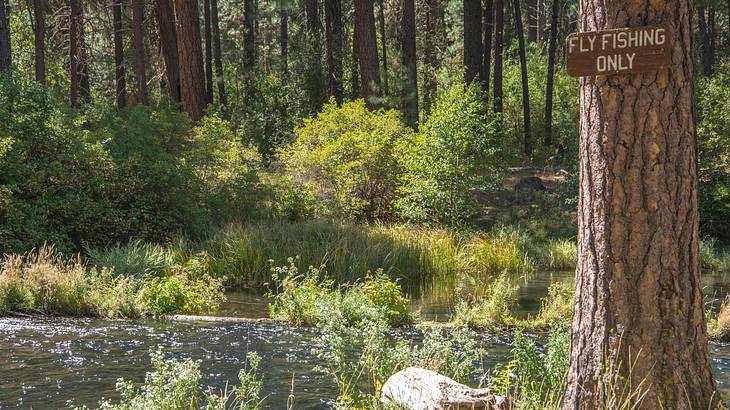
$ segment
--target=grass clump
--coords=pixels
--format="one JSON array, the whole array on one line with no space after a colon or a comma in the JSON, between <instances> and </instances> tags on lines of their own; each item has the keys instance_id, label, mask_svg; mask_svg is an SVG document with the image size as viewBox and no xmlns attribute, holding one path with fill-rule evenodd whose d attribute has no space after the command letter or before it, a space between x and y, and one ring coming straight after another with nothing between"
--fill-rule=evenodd
<instances>
[{"instance_id":1,"label":"grass clump","mask_svg":"<svg viewBox=\"0 0 730 410\"><path fill-rule=\"evenodd\" d=\"M549 286L547 296L542 299L540 309L536 316L528 318L523 322L523 326L535 330L539 330L546 329L557 326L569 324L573 311L573 306L575 289L571 284L563 282L555 282Z\"/></svg>"},{"instance_id":2,"label":"grass clump","mask_svg":"<svg viewBox=\"0 0 730 410\"><path fill-rule=\"evenodd\" d=\"M700 259L702 268L712 271L721 272L730 271L730 255L727 251L723 252L718 249L717 240L713 238L706 238L700 241Z\"/></svg>"},{"instance_id":3,"label":"grass clump","mask_svg":"<svg viewBox=\"0 0 730 410\"><path fill-rule=\"evenodd\" d=\"M726 341L730 340L730 295L728 295L722 304L718 313L715 317L708 317L708 332L711 339L719 341Z\"/></svg>"},{"instance_id":4,"label":"grass clump","mask_svg":"<svg viewBox=\"0 0 730 410\"><path fill-rule=\"evenodd\" d=\"M574 240L556 239L552 239L547 242L545 246L545 256L547 260L547 268L555 270L569 270L575 268L577 259L577 246Z\"/></svg>"},{"instance_id":5,"label":"grass clump","mask_svg":"<svg viewBox=\"0 0 730 410\"><path fill-rule=\"evenodd\" d=\"M516 302L518 287L510 275L506 274L502 274L488 284L484 290L469 298L462 298L457 301L455 308L454 322L459 325L465 325L472 328L485 329L497 329L504 328L513 324L514 320L511 314L511 310Z\"/></svg>"}]
</instances>

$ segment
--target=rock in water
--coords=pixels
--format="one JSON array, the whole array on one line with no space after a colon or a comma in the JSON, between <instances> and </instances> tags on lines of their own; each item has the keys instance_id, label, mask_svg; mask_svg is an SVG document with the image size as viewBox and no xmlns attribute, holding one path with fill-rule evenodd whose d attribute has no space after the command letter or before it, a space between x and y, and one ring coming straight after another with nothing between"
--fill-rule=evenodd
<instances>
[{"instance_id":1,"label":"rock in water","mask_svg":"<svg viewBox=\"0 0 730 410\"><path fill-rule=\"evenodd\" d=\"M504 410L511 409L511 403L505 397L492 394L489 389L474 389L448 378L433 371L414 367L409 367L392 375L383 386L381 396L381 404L405 410Z\"/></svg>"}]
</instances>

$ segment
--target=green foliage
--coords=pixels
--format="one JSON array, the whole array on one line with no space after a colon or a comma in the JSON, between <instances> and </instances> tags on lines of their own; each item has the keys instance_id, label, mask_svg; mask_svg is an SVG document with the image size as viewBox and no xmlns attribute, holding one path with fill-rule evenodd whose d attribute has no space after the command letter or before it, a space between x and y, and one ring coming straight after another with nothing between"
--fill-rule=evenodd
<instances>
[{"instance_id":1,"label":"green foliage","mask_svg":"<svg viewBox=\"0 0 730 410\"><path fill-rule=\"evenodd\" d=\"M569 325L573 313L574 297L575 290L573 285L565 282L555 282L550 285L548 289L548 294L541 302L540 309L536 317L527 319L525 326L534 329L544 329L557 326Z\"/></svg>"},{"instance_id":2,"label":"green foliage","mask_svg":"<svg viewBox=\"0 0 730 410\"><path fill-rule=\"evenodd\" d=\"M400 114L394 110L369 111L362 100L343 103L340 107L333 101L323 107L322 111L313 118L305 119L303 126L295 129L296 141L282 153L287 170L293 177L295 182L313 189L318 200L324 204L324 209L333 215L360 220L387 219L393 216L393 203L397 196L396 191L401 173L396 144L410 140L412 133L400 120Z\"/></svg>"},{"instance_id":3,"label":"green foliage","mask_svg":"<svg viewBox=\"0 0 730 410\"><path fill-rule=\"evenodd\" d=\"M222 281L205 276L200 278L192 278L184 274L162 277L145 278L140 297L143 310L158 315L177 313L184 314L201 314L216 311L224 298Z\"/></svg>"},{"instance_id":4,"label":"green foliage","mask_svg":"<svg viewBox=\"0 0 730 410\"><path fill-rule=\"evenodd\" d=\"M575 268L577 257L577 246L575 240L556 239L552 239L547 242L546 246L547 267L551 269L562 270L567 270Z\"/></svg>"},{"instance_id":5,"label":"green foliage","mask_svg":"<svg viewBox=\"0 0 730 410\"><path fill-rule=\"evenodd\" d=\"M470 298L459 298L455 307L454 321L458 324L466 325L472 328L489 329L498 329L513 325L514 319L511 314L511 310L517 300L518 287L510 276L506 274L502 274L488 283L483 290L473 292Z\"/></svg>"},{"instance_id":6,"label":"green foliage","mask_svg":"<svg viewBox=\"0 0 730 410\"><path fill-rule=\"evenodd\" d=\"M472 220L477 212L478 202L475 196L489 190L497 183L504 164L500 156L499 144L495 137L495 122L486 116L484 97L477 85L457 83L441 96L415 139L401 141L400 148L403 166L405 170L400 191L402 198L397 202L402 218L413 221L459 225Z\"/></svg>"}]
</instances>

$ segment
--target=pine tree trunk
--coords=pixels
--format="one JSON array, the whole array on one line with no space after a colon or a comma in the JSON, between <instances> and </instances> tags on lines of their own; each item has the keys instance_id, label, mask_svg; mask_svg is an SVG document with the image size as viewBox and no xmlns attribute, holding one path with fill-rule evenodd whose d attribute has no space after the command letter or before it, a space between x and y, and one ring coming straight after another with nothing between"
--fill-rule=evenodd
<instances>
[{"instance_id":1,"label":"pine tree trunk","mask_svg":"<svg viewBox=\"0 0 730 410\"><path fill-rule=\"evenodd\" d=\"M463 18L464 22L463 35L463 53L465 70L465 80L468 84L475 80L483 81L482 51L482 11L481 0L463 0Z\"/></svg>"},{"instance_id":2,"label":"pine tree trunk","mask_svg":"<svg viewBox=\"0 0 730 410\"><path fill-rule=\"evenodd\" d=\"M118 110L127 106L126 87L126 78L124 58L122 29L122 0L112 0L113 29L115 72L116 98L116 103Z\"/></svg>"},{"instance_id":3,"label":"pine tree trunk","mask_svg":"<svg viewBox=\"0 0 730 410\"><path fill-rule=\"evenodd\" d=\"M383 94L386 95L389 93L388 80L388 68L387 49L386 34L385 15L385 11L384 0L379 0L379 11L378 15L380 32L382 52L382 56L383 72L382 78L383 84Z\"/></svg>"},{"instance_id":4,"label":"pine tree trunk","mask_svg":"<svg viewBox=\"0 0 730 410\"><path fill-rule=\"evenodd\" d=\"M70 90L70 103L73 107L78 105L79 91L79 68L78 59L79 55L78 51L79 39L79 27L81 15L79 0L69 0L70 7L69 28L69 68Z\"/></svg>"},{"instance_id":5,"label":"pine tree trunk","mask_svg":"<svg viewBox=\"0 0 730 410\"><path fill-rule=\"evenodd\" d=\"M378 98L380 95L380 79L378 58L373 9L373 0L360 0L355 2L355 20L357 36L357 51L359 64L360 80L360 96L365 99L368 107L374 108L380 105Z\"/></svg>"},{"instance_id":6,"label":"pine tree trunk","mask_svg":"<svg viewBox=\"0 0 730 410\"><path fill-rule=\"evenodd\" d=\"M286 8L283 4L285 0L280 0L279 5L280 31L280 44L281 64L281 68L285 78L288 76L288 12Z\"/></svg>"},{"instance_id":7,"label":"pine tree trunk","mask_svg":"<svg viewBox=\"0 0 730 410\"><path fill-rule=\"evenodd\" d=\"M503 0L494 0L495 12L495 29L494 52L494 69L493 92L494 113L503 113L503 78L502 74L503 70L503 45L504 15L504 7Z\"/></svg>"},{"instance_id":8,"label":"pine tree trunk","mask_svg":"<svg viewBox=\"0 0 730 410\"><path fill-rule=\"evenodd\" d=\"M215 76L218 92L218 99L219 105L224 117L228 117L227 104L227 98L224 80L224 76L222 58L221 40L219 24L219 19L218 4L217 0L210 0L211 14L211 24L213 47L213 56L215 67Z\"/></svg>"},{"instance_id":9,"label":"pine tree trunk","mask_svg":"<svg viewBox=\"0 0 730 410\"><path fill-rule=\"evenodd\" d=\"M318 0L305 0L304 4L307 24L307 51L305 55L306 59L306 84L308 98L310 103L311 111L316 112L320 110L325 99L326 87L323 76L321 48L321 26Z\"/></svg>"},{"instance_id":10,"label":"pine tree trunk","mask_svg":"<svg viewBox=\"0 0 730 410\"><path fill-rule=\"evenodd\" d=\"M141 0L132 0L132 16L133 38L134 62L137 85L137 102L144 105L148 105L147 81L144 42L143 34L144 12L144 5Z\"/></svg>"},{"instance_id":11,"label":"pine tree trunk","mask_svg":"<svg viewBox=\"0 0 730 410\"><path fill-rule=\"evenodd\" d=\"M211 10L211 0L204 0L204 40L205 44L204 57L205 79L206 95L206 102L210 104L213 100L213 60L212 39Z\"/></svg>"},{"instance_id":12,"label":"pine tree trunk","mask_svg":"<svg viewBox=\"0 0 730 410\"><path fill-rule=\"evenodd\" d=\"M35 23L34 28L35 65L35 80L41 84L46 84L45 51L45 17L43 1L41 0L33 0L34 19Z\"/></svg>"},{"instance_id":13,"label":"pine tree trunk","mask_svg":"<svg viewBox=\"0 0 730 410\"><path fill-rule=\"evenodd\" d=\"M526 19L527 23L527 41L534 42L538 39L537 28L538 1L539 0L528 0L527 3L526 13L527 13Z\"/></svg>"},{"instance_id":14,"label":"pine tree trunk","mask_svg":"<svg viewBox=\"0 0 730 410\"><path fill-rule=\"evenodd\" d=\"M78 45L79 57L78 63L79 71L79 96L83 102L88 103L91 101L90 76L89 71L89 62L88 49L85 42L85 34L83 20L83 8L81 8L81 15L79 19L79 35L78 37L79 41Z\"/></svg>"},{"instance_id":15,"label":"pine tree trunk","mask_svg":"<svg viewBox=\"0 0 730 410\"><path fill-rule=\"evenodd\" d=\"M546 91L545 114L545 128L544 145L548 146L552 145L552 122L554 83L554 74L557 45L557 36L558 22L559 4L558 0L552 0L551 20L550 29L550 36L548 50L548 63L547 68Z\"/></svg>"},{"instance_id":16,"label":"pine tree trunk","mask_svg":"<svg viewBox=\"0 0 730 410\"><path fill-rule=\"evenodd\" d=\"M440 14L440 7L439 0L427 0L426 7L425 29L424 50L426 72L423 76L423 110L426 115L430 113L432 102L435 100L437 91L436 71L438 67L436 44L438 21Z\"/></svg>"},{"instance_id":17,"label":"pine tree trunk","mask_svg":"<svg viewBox=\"0 0 730 410\"><path fill-rule=\"evenodd\" d=\"M174 0L174 4L177 44L179 56L180 87L182 110L187 113L193 123L197 123L202 118L206 100L204 80L203 58L201 44L199 13L197 0Z\"/></svg>"},{"instance_id":18,"label":"pine tree trunk","mask_svg":"<svg viewBox=\"0 0 730 410\"><path fill-rule=\"evenodd\" d=\"M713 4L709 4L708 9L707 34L708 32L708 47L707 66L705 71L706 75L711 75L713 72L713 68L715 64L716 48L716 39L715 8Z\"/></svg>"},{"instance_id":19,"label":"pine tree trunk","mask_svg":"<svg viewBox=\"0 0 730 410\"><path fill-rule=\"evenodd\" d=\"M529 94L528 69L526 59L526 47L523 29L523 25L521 15L520 0L513 0L514 8L514 16L515 34L518 40L519 50L519 56L521 72L523 117L524 135L524 153L527 158L530 158L532 154L531 131L530 105Z\"/></svg>"},{"instance_id":20,"label":"pine tree trunk","mask_svg":"<svg viewBox=\"0 0 730 410\"><path fill-rule=\"evenodd\" d=\"M255 65L255 52L254 29L255 13L253 0L244 0L244 25L243 29L244 41L244 57L243 66L246 71L249 71L253 69Z\"/></svg>"},{"instance_id":21,"label":"pine tree trunk","mask_svg":"<svg viewBox=\"0 0 730 410\"><path fill-rule=\"evenodd\" d=\"M704 6L698 6L697 11L697 17L699 29L699 39L700 43L699 48L702 70L702 74L707 75L711 70L709 62L709 52L710 48L709 41L709 34L707 24L706 10Z\"/></svg>"},{"instance_id":22,"label":"pine tree trunk","mask_svg":"<svg viewBox=\"0 0 730 410\"><path fill-rule=\"evenodd\" d=\"M619 407L608 402L632 394L646 394L636 408L651 409L715 409L721 400L711 371L700 273L698 219L698 188L692 42L692 4L690 0L604 2L600 0L580 0L579 30L583 32L631 26L668 25L672 64L670 68L644 74L586 77L580 79L580 186L578 220L578 258L569 366L563 409Z\"/></svg>"},{"instance_id":23,"label":"pine tree trunk","mask_svg":"<svg viewBox=\"0 0 730 410\"><path fill-rule=\"evenodd\" d=\"M416 130L419 115L418 110L417 58L416 49L416 21L415 4L414 0L403 0L402 27L402 63L405 68L406 74L406 79L402 95L404 118L406 123Z\"/></svg>"},{"instance_id":24,"label":"pine tree trunk","mask_svg":"<svg viewBox=\"0 0 730 410\"><path fill-rule=\"evenodd\" d=\"M491 60L492 48L492 42L494 26L494 19L493 0L485 0L484 19L484 45L483 60L484 58L483 70L484 86L485 96L488 91L490 86Z\"/></svg>"},{"instance_id":25,"label":"pine tree trunk","mask_svg":"<svg viewBox=\"0 0 730 410\"><path fill-rule=\"evenodd\" d=\"M181 99L180 96L180 79L179 56L177 46L177 38L172 0L155 0L155 11L161 48L165 64L166 84L169 97L172 103L179 103Z\"/></svg>"},{"instance_id":26,"label":"pine tree trunk","mask_svg":"<svg viewBox=\"0 0 730 410\"><path fill-rule=\"evenodd\" d=\"M341 0L325 0L326 39L328 72L327 79L328 94L335 97L335 99L338 103L342 102L342 82L343 68L342 63L343 41L342 10Z\"/></svg>"},{"instance_id":27,"label":"pine tree trunk","mask_svg":"<svg viewBox=\"0 0 730 410\"><path fill-rule=\"evenodd\" d=\"M12 62L11 57L11 50L9 16L8 0L0 0L0 73L10 71Z\"/></svg>"}]
</instances>

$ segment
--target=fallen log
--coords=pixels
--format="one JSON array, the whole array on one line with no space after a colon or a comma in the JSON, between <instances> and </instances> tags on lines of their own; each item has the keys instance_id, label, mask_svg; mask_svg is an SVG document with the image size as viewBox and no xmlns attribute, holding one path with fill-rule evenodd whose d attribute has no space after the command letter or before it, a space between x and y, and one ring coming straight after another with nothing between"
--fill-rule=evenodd
<instances>
[{"instance_id":1,"label":"fallen log","mask_svg":"<svg viewBox=\"0 0 730 410\"><path fill-rule=\"evenodd\" d=\"M488 389L473 389L436 372L416 367L410 367L396 373L389 378L383 386L381 396L381 403L387 407L408 410L506 410L511 409L511 403L506 397L495 395Z\"/></svg>"}]
</instances>

